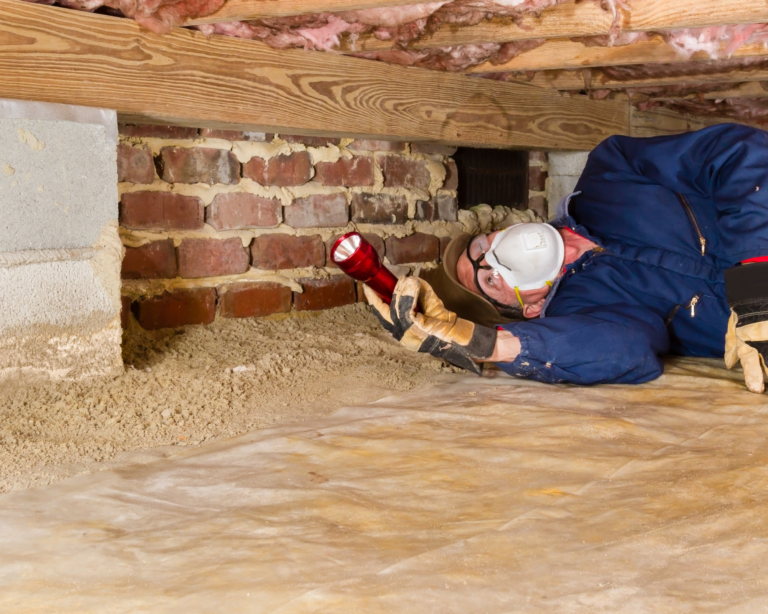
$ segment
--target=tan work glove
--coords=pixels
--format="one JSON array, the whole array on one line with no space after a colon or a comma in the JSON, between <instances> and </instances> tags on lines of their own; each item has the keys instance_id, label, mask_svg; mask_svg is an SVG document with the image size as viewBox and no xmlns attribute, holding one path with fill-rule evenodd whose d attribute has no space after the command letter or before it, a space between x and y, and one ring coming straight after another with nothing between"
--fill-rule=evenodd
<instances>
[{"instance_id":1,"label":"tan work glove","mask_svg":"<svg viewBox=\"0 0 768 614\"><path fill-rule=\"evenodd\" d=\"M747 388L752 392L763 393L765 389L764 373L768 375L765 358L768 353L768 263L756 262L735 267L725 271L725 284L728 303L731 308L731 314L726 335L725 358L726 367L730 369L741 362Z\"/></svg>"},{"instance_id":2,"label":"tan work glove","mask_svg":"<svg viewBox=\"0 0 768 614\"><path fill-rule=\"evenodd\" d=\"M388 306L368 286L364 288L365 295L379 321L403 346L411 350L426 353L478 374L482 374L482 366L476 362L489 359L495 350L497 331L460 318L444 307L443 303L427 282L417 277L403 277L395 288L392 303ZM422 312L416 312L417 303Z\"/></svg>"},{"instance_id":3,"label":"tan work glove","mask_svg":"<svg viewBox=\"0 0 768 614\"><path fill-rule=\"evenodd\" d=\"M738 315L732 310L726 337L725 362L728 369L733 368L739 361L741 363L747 388L752 392L763 393L765 388L763 373L768 374L764 356L768 348L768 321L762 321L738 327Z\"/></svg>"}]
</instances>

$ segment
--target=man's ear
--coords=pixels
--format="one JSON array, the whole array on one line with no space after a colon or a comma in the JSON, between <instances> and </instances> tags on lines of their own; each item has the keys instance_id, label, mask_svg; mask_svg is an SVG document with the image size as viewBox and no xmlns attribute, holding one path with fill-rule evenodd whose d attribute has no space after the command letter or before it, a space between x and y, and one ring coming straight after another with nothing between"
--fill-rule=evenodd
<instances>
[{"instance_id":1,"label":"man's ear","mask_svg":"<svg viewBox=\"0 0 768 614\"><path fill-rule=\"evenodd\" d=\"M543 298L538 301L529 304L525 304L523 311L523 316L528 319L532 319L540 316L547 298Z\"/></svg>"}]
</instances>

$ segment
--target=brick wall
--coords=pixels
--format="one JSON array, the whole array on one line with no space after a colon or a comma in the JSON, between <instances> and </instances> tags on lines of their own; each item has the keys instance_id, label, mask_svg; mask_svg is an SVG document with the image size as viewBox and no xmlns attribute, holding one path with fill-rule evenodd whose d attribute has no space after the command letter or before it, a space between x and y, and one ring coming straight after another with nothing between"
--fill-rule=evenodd
<instances>
[{"instance_id":1,"label":"brick wall","mask_svg":"<svg viewBox=\"0 0 768 614\"><path fill-rule=\"evenodd\" d=\"M356 285L329 261L328 252L336 236L356 229L369 239L387 264L397 275L437 266L441 251L453 235L514 221L523 214L502 208L459 212L456 199L457 180L452 148L436 145L281 135L161 126L122 125L118 151L121 237L126 251L122 269L124 326L132 313L142 327L151 329L212 322L217 317L254 317L286 312L333 308L363 299Z\"/></svg>"}]
</instances>

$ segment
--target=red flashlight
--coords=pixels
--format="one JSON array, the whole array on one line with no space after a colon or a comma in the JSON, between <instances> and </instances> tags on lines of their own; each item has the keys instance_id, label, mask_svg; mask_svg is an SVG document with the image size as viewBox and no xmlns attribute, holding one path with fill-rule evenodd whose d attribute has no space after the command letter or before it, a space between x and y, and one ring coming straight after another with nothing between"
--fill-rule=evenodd
<instances>
[{"instance_id":1,"label":"red flashlight","mask_svg":"<svg viewBox=\"0 0 768 614\"><path fill-rule=\"evenodd\" d=\"M332 247L330 254L331 258L335 264L351 277L366 284L384 301L390 305L395 287L398 281L397 277L384 266L372 245L357 232L350 232L339 237Z\"/></svg>"}]
</instances>

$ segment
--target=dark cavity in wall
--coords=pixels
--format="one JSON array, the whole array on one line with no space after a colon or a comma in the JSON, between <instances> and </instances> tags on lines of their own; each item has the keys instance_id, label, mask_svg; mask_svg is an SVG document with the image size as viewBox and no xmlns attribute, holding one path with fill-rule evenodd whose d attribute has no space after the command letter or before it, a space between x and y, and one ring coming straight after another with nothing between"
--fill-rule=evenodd
<instances>
[{"instance_id":1,"label":"dark cavity in wall","mask_svg":"<svg viewBox=\"0 0 768 614\"><path fill-rule=\"evenodd\" d=\"M480 204L487 204L493 206L502 205L517 209L526 209L528 205L528 189L529 157L527 151L463 148L459 148L454 156L458 171L458 194L459 206L465 210Z\"/></svg>"}]
</instances>

